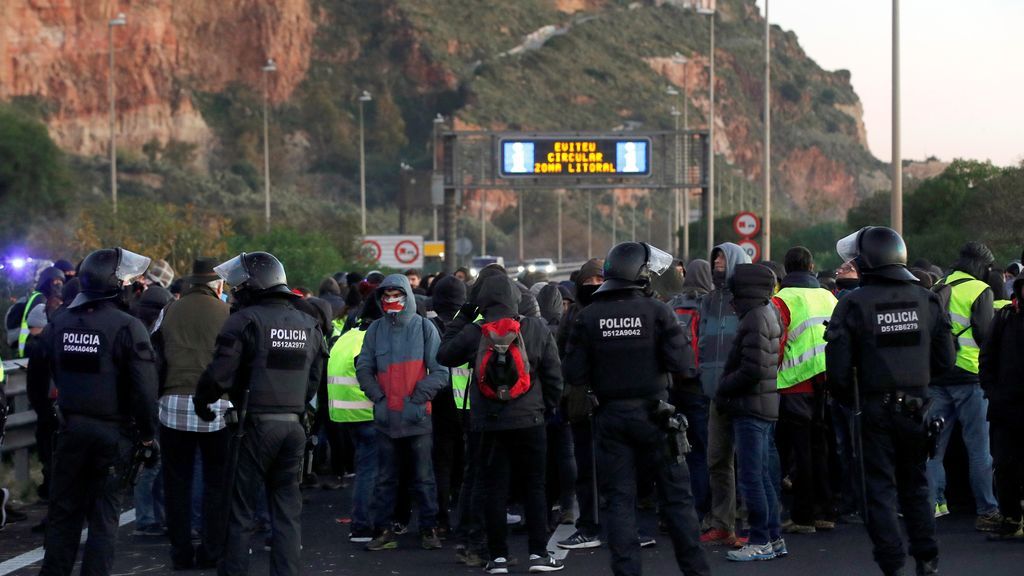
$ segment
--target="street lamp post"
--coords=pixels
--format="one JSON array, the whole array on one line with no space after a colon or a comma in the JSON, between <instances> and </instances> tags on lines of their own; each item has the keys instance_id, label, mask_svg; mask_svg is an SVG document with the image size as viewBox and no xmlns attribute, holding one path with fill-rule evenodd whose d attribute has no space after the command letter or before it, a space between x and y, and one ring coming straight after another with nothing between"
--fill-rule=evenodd
<instances>
[{"instance_id":1,"label":"street lamp post","mask_svg":"<svg viewBox=\"0 0 1024 576\"><path fill-rule=\"evenodd\" d=\"M891 226L897 233L902 234L903 217L902 192L901 124L900 117L900 47L899 0L892 0L892 147L892 182L891 205Z\"/></svg>"},{"instance_id":2,"label":"street lamp post","mask_svg":"<svg viewBox=\"0 0 1024 576\"><path fill-rule=\"evenodd\" d=\"M709 141L708 176L707 199L707 248L709 255L714 247L714 228L715 200L714 196L715 184L715 160L714 137L715 129L714 114L715 92L715 10L707 8L698 8L697 13L704 15L708 15L710 23L709 84L708 137Z\"/></svg>"},{"instance_id":3,"label":"street lamp post","mask_svg":"<svg viewBox=\"0 0 1024 576\"><path fill-rule=\"evenodd\" d=\"M674 167L674 177L676 185L672 194L673 206L672 212L674 217L669 218L670 225L669 226L668 246L670 251L677 252L677 243L673 239L674 232L678 230L680 218L680 190L678 186L681 172L680 167L680 153L679 118L681 114L680 110L673 104L670 113L673 117L675 135L674 152L675 150ZM670 86L667 91L669 95L679 95L679 92L674 88Z\"/></svg>"},{"instance_id":4,"label":"street lamp post","mask_svg":"<svg viewBox=\"0 0 1024 576\"><path fill-rule=\"evenodd\" d=\"M270 177L269 156L269 73L276 72L276 62L272 59L268 59L262 68L264 81L263 92L264 99L263 114L263 128L264 162L265 200L265 230L269 234L271 225Z\"/></svg>"},{"instance_id":5,"label":"street lamp post","mask_svg":"<svg viewBox=\"0 0 1024 576\"><path fill-rule=\"evenodd\" d=\"M433 175L435 178L438 174L439 144L439 132L445 121L442 115L438 112L433 121L434 132L433 136L433 152L432 156L433 166ZM434 203L432 197L433 229L433 240L438 242L438 205Z\"/></svg>"},{"instance_id":6,"label":"street lamp post","mask_svg":"<svg viewBox=\"0 0 1024 576\"><path fill-rule=\"evenodd\" d=\"M371 95L368 91L363 90L359 97L359 121L360 169L360 198L361 232L364 237L366 234L366 198L365 175L365 146L364 123L364 109L365 103L373 100Z\"/></svg>"},{"instance_id":7,"label":"street lamp post","mask_svg":"<svg viewBox=\"0 0 1024 576\"><path fill-rule=\"evenodd\" d=\"M593 218L592 197L593 194L591 190L586 190L585 192L587 196L587 225L588 229L587 236L587 259L590 259L593 255L593 221L592 223Z\"/></svg>"},{"instance_id":8,"label":"street lamp post","mask_svg":"<svg viewBox=\"0 0 1024 576\"><path fill-rule=\"evenodd\" d=\"M765 0L765 24L764 47L765 60L764 83L764 121L765 125L764 144L764 206L762 242L763 246L763 255L762 260L771 260L771 158L770 154L771 146L771 111L770 107L771 95L770 50L769 0Z\"/></svg>"},{"instance_id":9,"label":"street lamp post","mask_svg":"<svg viewBox=\"0 0 1024 576\"><path fill-rule=\"evenodd\" d=\"M109 140L111 191L113 214L117 214L118 205L117 198L117 168L115 123L116 119L116 92L114 74L115 69L114 60L113 32L115 27L126 25L126 18L123 13L119 13L116 18L109 20L108 25L109 78L109 121L110 127Z\"/></svg>"}]
</instances>

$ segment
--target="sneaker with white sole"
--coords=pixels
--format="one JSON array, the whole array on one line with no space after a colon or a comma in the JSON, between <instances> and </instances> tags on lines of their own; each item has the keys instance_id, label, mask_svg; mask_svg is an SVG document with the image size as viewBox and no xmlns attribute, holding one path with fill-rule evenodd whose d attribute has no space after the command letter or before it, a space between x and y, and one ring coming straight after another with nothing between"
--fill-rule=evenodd
<instances>
[{"instance_id":1,"label":"sneaker with white sole","mask_svg":"<svg viewBox=\"0 0 1024 576\"><path fill-rule=\"evenodd\" d=\"M599 536L595 535L588 535L581 531L576 531L573 535L566 539L557 542L556 544L559 548L571 550L579 549L596 548L601 546L602 542Z\"/></svg>"},{"instance_id":2,"label":"sneaker with white sole","mask_svg":"<svg viewBox=\"0 0 1024 576\"><path fill-rule=\"evenodd\" d=\"M490 574L508 574L508 560L504 557L499 557L486 562L485 571Z\"/></svg>"},{"instance_id":3,"label":"sneaker with white sole","mask_svg":"<svg viewBox=\"0 0 1024 576\"><path fill-rule=\"evenodd\" d=\"M646 548L655 546L657 542L655 538L651 536L642 533L638 533L639 544L641 548Z\"/></svg>"},{"instance_id":4,"label":"sneaker with white sole","mask_svg":"<svg viewBox=\"0 0 1024 576\"><path fill-rule=\"evenodd\" d=\"M516 525L522 522L523 519L521 515L511 513L507 512L506 515L506 521L507 525Z\"/></svg>"},{"instance_id":5,"label":"sneaker with white sole","mask_svg":"<svg viewBox=\"0 0 1024 576\"><path fill-rule=\"evenodd\" d=\"M559 571L565 568L564 563L549 555L545 556L534 555L530 555L529 562L529 572L534 573Z\"/></svg>"},{"instance_id":6,"label":"sneaker with white sole","mask_svg":"<svg viewBox=\"0 0 1024 576\"><path fill-rule=\"evenodd\" d=\"M770 543L775 557L779 558L784 557L788 555L788 551L784 539L780 537Z\"/></svg>"},{"instance_id":7,"label":"sneaker with white sole","mask_svg":"<svg viewBox=\"0 0 1024 576\"><path fill-rule=\"evenodd\" d=\"M947 503L940 503L942 504L936 503L934 517L937 518L943 517L949 515L950 513Z\"/></svg>"},{"instance_id":8,"label":"sneaker with white sole","mask_svg":"<svg viewBox=\"0 0 1024 576\"><path fill-rule=\"evenodd\" d=\"M748 544L737 550L732 550L727 553L727 560L738 562L761 561L770 560L776 557L772 543L767 543L762 545Z\"/></svg>"}]
</instances>

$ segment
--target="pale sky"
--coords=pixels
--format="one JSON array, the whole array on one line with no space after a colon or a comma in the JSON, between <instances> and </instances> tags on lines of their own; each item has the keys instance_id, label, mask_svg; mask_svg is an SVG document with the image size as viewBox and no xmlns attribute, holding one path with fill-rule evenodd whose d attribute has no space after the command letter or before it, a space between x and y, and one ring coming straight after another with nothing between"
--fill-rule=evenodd
<instances>
[{"instance_id":1,"label":"pale sky","mask_svg":"<svg viewBox=\"0 0 1024 576\"><path fill-rule=\"evenodd\" d=\"M922 159L930 154L947 161L957 157L991 160L998 165L1012 165L1024 160L1024 37L1024 0L901 0L902 154L904 159ZM847 69L852 73L852 83L864 106L867 132L872 154L885 161L891 160L891 32L892 0L770 0L770 23L795 32L806 53L826 70ZM762 10L765 0L757 0Z\"/></svg>"}]
</instances>

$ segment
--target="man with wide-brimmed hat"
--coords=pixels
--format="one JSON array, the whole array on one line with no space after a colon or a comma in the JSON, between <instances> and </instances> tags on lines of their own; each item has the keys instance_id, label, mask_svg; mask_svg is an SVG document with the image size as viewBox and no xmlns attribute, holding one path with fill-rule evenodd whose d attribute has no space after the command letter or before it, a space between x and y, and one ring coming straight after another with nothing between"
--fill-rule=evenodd
<instances>
[{"instance_id":1,"label":"man with wide-brimmed hat","mask_svg":"<svg viewBox=\"0 0 1024 576\"><path fill-rule=\"evenodd\" d=\"M199 258L194 261L191 275L184 278L186 286L181 298L166 308L153 339L159 358L160 385L159 416L166 498L166 517L171 546L171 560L174 568L213 567L222 553L225 524L222 504L224 464L227 460L229 438L223 415L230 404L224 399L212 405L217 417L208 423L195 415L191 401L201 374L212 359L217 336L229 314L229 306L220 299L224 283L213 270L217 260ZM203 542L195 551L191 541L191 495L194 488L203 490L204 519ZM202 453L203 487L192 487L194 459L197 449Z\"/></svg>"}]
</instances>

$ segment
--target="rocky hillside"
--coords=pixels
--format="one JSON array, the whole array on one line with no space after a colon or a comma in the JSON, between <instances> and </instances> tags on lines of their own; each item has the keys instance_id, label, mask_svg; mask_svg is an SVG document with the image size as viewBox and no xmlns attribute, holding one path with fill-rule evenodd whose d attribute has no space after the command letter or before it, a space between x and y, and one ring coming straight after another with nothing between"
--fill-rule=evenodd
<instances>
[{"instance_id":1,"label":"rocky hillside","mask_svg":"<svg viewBox=\"0 0 1024 576\"><path fill-rule=\"evenodd\" d=\"M374 95L366 110L370 203L384 205L395 197L400 160L421 168L430 167L428 145L435 113L456 117L459 126L539 130L602 130L628 123L643 130L671 127L666 85L686 86L692 127L705 127L707 106L708 18L686 9L687 1L545 0L127 0L5 0L0 3L0 100L12 101L44 118L53 137L64 149L83 156L103 155L107 140L108 19L124 11L128 25L114 29L119 145L126 155L153 157L184 146L186 163L202 174L239 176L256 192L262 170L261 111L264 78L272 107L271 142L274 185L301 195L344 201L358 194L358 94L366 88ZM846 71L825 72L800 48L795 33L773 28L773 177L780 204L815 220L840 217L860 198L888 184L881 165L867 150L860 104ZM761 178L762 21L752 0L718 0L716 153L752 182ZM277 72L265 76L260 67L268 56L277 60ZM671 60L676 51L690 59L685 68Z\"/></svg>"}]
</instances>

